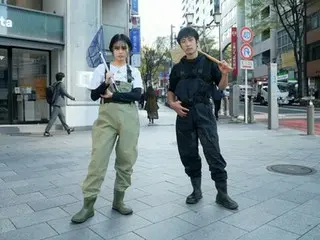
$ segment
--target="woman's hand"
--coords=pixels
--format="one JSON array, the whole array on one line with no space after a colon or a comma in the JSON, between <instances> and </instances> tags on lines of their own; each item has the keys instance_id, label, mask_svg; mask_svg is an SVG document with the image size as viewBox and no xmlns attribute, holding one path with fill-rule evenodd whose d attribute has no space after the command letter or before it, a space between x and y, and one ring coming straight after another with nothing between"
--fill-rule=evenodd
<instances>
[{"instance_id":1,"label":"woman's hand","mask_svg":"<svg viewBox=\"0 0 320 240\"><path fill-rule=\"evenodd\" d=\"M107 72L105 75L105 82L107 85L111 84L111 78L115 75L113 73Z\"/></svg>"},{"instance_id":2,"label":"woman's hand","mask_svg":"<svg viewBox=\"0 0 320 240\"><path fill-rule=\"evenodd\" d=\"M100 96L101 98L110 99L112 98L113 94L108 88L106 92L103 96L102 93Z\"/></svg>"}]
</instances>

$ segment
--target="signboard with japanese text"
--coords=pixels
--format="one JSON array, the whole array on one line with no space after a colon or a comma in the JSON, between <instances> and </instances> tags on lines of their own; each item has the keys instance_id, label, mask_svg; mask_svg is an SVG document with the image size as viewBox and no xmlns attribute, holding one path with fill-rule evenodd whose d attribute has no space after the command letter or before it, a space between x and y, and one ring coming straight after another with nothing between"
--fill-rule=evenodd
<instances>
[{"instance_id":1,"label":"signboard with japanese text","mask_svg":"<svg viewBox=\"0 0 320 240\"><path fill-rule=\"evenodd\" d=\"M251 60L241 60L240 63L240 67L241 69L252 70L254 69L254 62Z\"/></svg>"},{"instance_id":2,"label":"signboard with japanese text","mask_svg":"<svg viewBox=\"0 0 320 240\"><path fill-rule=\"evenodd\" d=\"M233 76L235 76L235 78L238 74L238 57L237 52L238 54L237 43L237 29L236 27L232 27L231 30L231 48L232 60Z\"/></svg>"},{"instance_id":3,"label":"signboard with japanese text","mask_svg":"<svg viewBox=\"0 0 320 240\"><path fill-rule=\"evenodd\" d=\"M131 0L131 14L134 15L138 15L139 13L138 0Z\"/></svg>"},{"instance_id":4,"label":"signboard with japanese text","mask_svg":"<svg viewBox=\"0 0 320 240\"><path fill-rule=\"evenodd\" d=\"M132 49L131 53L134 54L140 54L141 46L140 47L141 43L140 28L132 28L130 31L130 39L132 43Z\"/></svg>"}]
</instances>

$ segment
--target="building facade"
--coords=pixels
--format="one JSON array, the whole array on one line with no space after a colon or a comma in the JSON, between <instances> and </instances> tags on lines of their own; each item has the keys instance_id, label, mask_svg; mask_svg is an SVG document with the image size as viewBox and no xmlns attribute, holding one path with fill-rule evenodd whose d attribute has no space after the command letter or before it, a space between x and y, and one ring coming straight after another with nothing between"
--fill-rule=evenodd
<instances>
[{"instance_id":1,"label":"building facade","mask_svg":"<svg viewBox=\"0 0 320 240\"><path fill-rule=\"evenodd\" d=\"M5 125L16 124L47 123L50 117L50 108L46 101L45 88L55 81L55 74L60 71L66 73L65 84L68 92L75 97L76 101L67 100L65 110L66 120L69 125L77 127L84 126L91 126L98 113L98 102L93 102L90 98L90 91L85 88L83 83L93 70L88 67L86 61L86 51L99 27L103 24L106 49L112 36L117 33L123 33L128 34L129 30L130 6L130 0L33 0L2 0L0 6L0 124Z\"/></svg>"},{"instance_id":2,"label":"building facade","mask_svg":"<svg viewBox=\"0 0 320 240\"><path fill-rule=\"evenodd\" d=\"M319 95L320 87L320 2L315 0L315 4L309 5L307 9L308 23L307 25L308 29L306 39L307 37L307 76L310 80L311 87L314 87L318 92L318 98L320 98L320 93Z\"/></svg>"},{"instance_id":3,"label":"building facade","mask_svg":"<svg viewBox=\"0 0 320 240\"><path fill-rule=\"evenodd\" d=\"M272 62L276 62L278 53L277 48L277 30L271 25L266 24L261 33L256 34L253 42L254 56L253 58L254 64L253 78L258 81L266 81L268 78L268 65ZM277 19L276 14L270 5L267 5L259 9L260 13L259 16L259 20L254 21L248 20L248 21L252 27L257 24L260 24L266 22L271 22L271 19Z\"/></svg>"},{"instance_id":4,"label":"building facade","mask_svg":"<svg viewBox=\"0 0 320 240\"><path fill-rule=\"evenodd\" d=\"M239 50L242 43L240 39L239 33L241 28L245 25L245 19L246 21L245 13L243 9L239 4L237 0L221 0L221 24L220 28L221 49L223 58L225 58L225 54L230 47L231 51L232 65L234 69L232 76L233 80L238 83L244 83L244 71L240 69L240 52ZM235 36L232 36L232 28L234 32ZM248 75L251 74L249 70Z\"/></svg>"}]
</instances>

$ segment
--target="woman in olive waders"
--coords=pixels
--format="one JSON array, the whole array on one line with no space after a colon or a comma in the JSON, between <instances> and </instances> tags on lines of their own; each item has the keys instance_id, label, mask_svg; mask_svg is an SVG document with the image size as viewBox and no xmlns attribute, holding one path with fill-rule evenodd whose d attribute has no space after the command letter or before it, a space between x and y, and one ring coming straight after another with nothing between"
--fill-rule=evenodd
<instances>
[{"instance_id":1,"label":"woman in olive waders","mask_svg":"<svg viewBox=\"0 0 320 240\"><path fill-rule=\"evenodd\" d=\"M135 102L140 99L143 87L141 76L139 70L128 65L126 61L132 45L128 37L122 34L117 34L111 40L109 48L114 57L114 61L110 65L110 72L106 72L105 67L102 63L95 69L90 86L92 100L95 101L101 98L98 119L93 123L92 134L92 152L91 161L88 168L88 173L83 183L82 188L84 196L84 201L82 209L72 217L71 221L75 223L82 223L94 215L94 204L100 191L106 172L110 156L115 144L116 158L115 163L116 177L114 185L114 195L112 208L121 214L125 215L132 214L132 209L123 202L125 191L131 184L131 177L133 170L133 166L137 158L137 146L140 129L138 111Z\"/></svg>"}]
</instances>

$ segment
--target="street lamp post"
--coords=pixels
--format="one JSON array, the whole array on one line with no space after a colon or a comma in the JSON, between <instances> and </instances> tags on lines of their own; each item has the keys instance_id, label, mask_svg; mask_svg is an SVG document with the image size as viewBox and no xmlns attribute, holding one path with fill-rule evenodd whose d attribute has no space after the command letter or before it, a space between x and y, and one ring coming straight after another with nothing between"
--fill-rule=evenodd
<instances>
[{"instance_id":1,"label":"street lamp post","mask_svg":"<svg viewBox=\"0 0 320 240\"><path fill-rule=\"evenodd\" d=\"M193 22L194 17L194 13L186 13L185 15L187 22L187 26L190 26Z\"/></svg>"},{"instance_id":2,"label":"street lamp post","mask_svg":"<svg viewBox=\"0 0 320 240\"><path fill-rule=\"evenodd\" d=\"M221 42L221 35L220 31L221 21L221 13L217 12L214 15L214 19L208 24L206 25L204 21L203 26L199 26L193 25L194 13L186 13L185 15L187 22L187 26L191 26L191 27L203 29L202 33L205 35L205 30L208 28L213 28L217 26L219 27L219 56L221 61L222 59ZM215 25L211 25L213 21L214 23L215 21Z\"/></svg>"},{"instance_id":3,"label":"street lamp post","mask_svg":"<svg viewBox=\"0 0 320 240\"><path fill-rule=\"evenodd\" d=\"M221 61L223 59L221 45L221 13L217 12L214 15L214 20L216 24L217 26L218 24L219 34L218 32L219 37L218 42L219 40L219 58L220 58L219 60Z\"/></svg>"}]
</instances>

